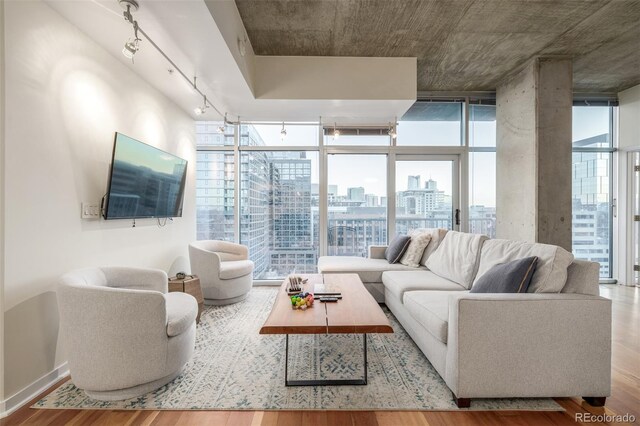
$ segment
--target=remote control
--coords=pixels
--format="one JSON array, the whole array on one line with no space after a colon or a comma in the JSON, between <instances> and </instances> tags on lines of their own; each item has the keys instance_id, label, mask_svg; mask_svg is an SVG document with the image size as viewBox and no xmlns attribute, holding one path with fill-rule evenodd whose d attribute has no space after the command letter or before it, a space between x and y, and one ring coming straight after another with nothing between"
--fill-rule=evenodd
<instances>
[{"instance_id":1,"label":"remote control","mask_svg":"<svg viewBox=\"0 0 640 426\"><path fill-rule=\"evenodd\" d=\"M322 302L330 302L328 303L337 302L338 300L338 298L334 297L324 297L319 300Z\"/></svg>"}]
</instances>

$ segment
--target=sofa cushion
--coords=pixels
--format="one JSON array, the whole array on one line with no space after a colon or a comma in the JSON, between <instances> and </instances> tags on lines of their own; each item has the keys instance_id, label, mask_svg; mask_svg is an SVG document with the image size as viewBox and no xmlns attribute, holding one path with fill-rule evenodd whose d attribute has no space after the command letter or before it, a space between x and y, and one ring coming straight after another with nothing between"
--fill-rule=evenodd
<instances>
[{"instance_id":1,"label":"sofa cushion","mask_svg":"<svg viewBox=\"0 0 640 426\"><path fill-rule=\"evenodd\" d=\"M410 235L414 233L421 233L425 232L431 234L431 241L427 246L423 254L420 264L426 266L427 259L435 252L444 238L448 231L447 229L435 228L418 228L411 232Z\"/></svg>"},{"instance_id":2,"label":"sofa cushion","mask_svg":"<svg viewBox=\"0 0 640 426\"><path fill-rule=\"evenodd\" d=\"M398 263L403 256L409 246L411 242L411 237L406 235L397 235L389 244L385 251L385 257L388 262L392 264L394 263Z\"/></svg>"},{"instance_id":3,"label":"sofa cushion","mask_svg":"<svg viewBox=\"0 0 640 426\"><path fill-rule=\"evenodd\" d=\"M573 255L567 251L557 246L544 244L500 239L492 239L483 244L476 281L495 265L526 257L534 256L538 257L537 266L528 290L529 293L557 293L562 290L567 279L567 269L574 259Z\"/></svg>"},{"instance_id":4,"label":"sofa cushion","mask_svg":"<svg viewBox=\"0 0 640 426\"><path fill-rule=\"evenodd\" d=\"M533 256L505 263L496 265L475 281L469 293L526 293L534 273L538 257Z\"/></svg>"},{"instance_id":5,"label":"sofa cushion","mask_svg":"<svg viewBox=\"0 0 640 426\"><path fill-rule=\"evenodd\" d=\"M363 283L378 283L382 282L382 274L386 271L414 271L417 269L408 267L399 263L391 264L385 259L375 259L352 256L323 256L318 259L318 269L320 273L357 273ZM426 270L422 266L421 270Z\"/></svg>"},{"instance_id":6,"label":"sofa cushion","mask_svg":"<svg viewBox=\"0 0 640 426\"><path fill-rule=\"evenodd\" d=\"M254 265L252 261L248 260L239 260L237 261L229 261L221 262L219 275L220 279L232 279L244 276L252 273Z\"/></svg>"},{"instance_id":7,"label":"sofa cushion","mask_svg":"<svg viewBox=\"0 0 640 426\"><path fill-rule=\"evenodd\" d=\"M426 265L429 270L440 276L455 282L463 286L467 289L470 289L477 271L478 261L483 243L489 238L485 235L448 231L438 248L427 260Z\"/></svg>"},{"instance_id":8,"label":"sofa cushion","mask_svg":"<svg viewBox=\"0 0 640 426\"><path fill-rule=\"evenodd\" d=\"M411 238L409 245L400 262L404 265L416 268L420 267L420 262L423 255L424 251L428 245L431 240L431 235L428 233L412 233Z\"/></svg>"},{"instance_id":9,"label":"sofa cushion","mask_svg":"<svg viewBox=\"0 0 640 426\"><path fill-rule=\"evenodd\" d=\"M404 293L403 302L408 313L434 337L444 344L447 344L448 324L449 298L451 292L443 291L412 291Z\"/></svg>"},{"instance_id":10,"label":"sofa cushion","mask_svg":"<svg viewBox=\"0 0 640 426\"><path fill-rule=\"evenodd\" d=\"M386 289L402 302L405 292L419 290L440 290L463 291L467 289L458 284L445 278L439 276L427 270L413 270L411 271L390 271L382 273L382 280Z\"/></svg>"}]
</instances>

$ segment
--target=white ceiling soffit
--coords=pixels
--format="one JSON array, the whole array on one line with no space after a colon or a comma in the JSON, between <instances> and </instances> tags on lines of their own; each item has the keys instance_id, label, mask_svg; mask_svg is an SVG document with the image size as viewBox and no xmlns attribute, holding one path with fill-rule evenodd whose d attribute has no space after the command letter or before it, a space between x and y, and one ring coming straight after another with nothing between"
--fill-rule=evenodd
<instances>
[{"instance_id":1,"label":"white ceiling soffit","mask_svg":"<svg viewBox=\"0 0 640 426\"><path fill-rule=\"evenodd\" d=\"M139 0L140 8L134 15L140 26L188 76L197 75L198 86L223 113L228 112L231 119L267 121L315 121L322 115L323 121L362 124L388 122L403 115L415 101L417 93L416 58L280 57L254 55L234 0L184 0L162 1ZM192 110L203 101L177 73L169 74L171 66L144 38L134 64L120 53L125 42L133 33L132 26L124 21L118 0L48 0L50 5L122 62L198 120L219 120L219 116L210 109L203 116L196 116Z\"/></svg>"}]
</instances>

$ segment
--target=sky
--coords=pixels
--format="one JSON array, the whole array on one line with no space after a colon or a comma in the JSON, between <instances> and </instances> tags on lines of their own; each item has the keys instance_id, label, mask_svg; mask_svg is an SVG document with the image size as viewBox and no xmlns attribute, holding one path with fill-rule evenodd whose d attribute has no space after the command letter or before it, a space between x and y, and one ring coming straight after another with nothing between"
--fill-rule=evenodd
<instances>
[{"instance_id":1,"label":"sky","mask_svg":"<svg viewBox=\"0 0 640 426\"><path fill-rule=\"evenodd\" d=\"M609 132L609 107L573 107L572 140L576 141Z\"/></svg>"}]
</instances>

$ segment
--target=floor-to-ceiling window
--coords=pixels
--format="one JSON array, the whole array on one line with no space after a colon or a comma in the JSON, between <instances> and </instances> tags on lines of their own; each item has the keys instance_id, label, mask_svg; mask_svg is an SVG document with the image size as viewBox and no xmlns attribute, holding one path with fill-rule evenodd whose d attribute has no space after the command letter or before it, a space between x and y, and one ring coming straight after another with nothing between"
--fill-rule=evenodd
<instances>
[{"instance_id":1,"label":"floor-to-ceiling window","mask_svg":"<svg viewBox=\"0 0 640 426\"><path fill-rule=\"evenodd\" d=\"M465 151L465 100L437 100L417 101L398 122L395 156L395 201L395 233L405 234L419 228L430 228L461 229L461 205L459 179L460 175L460 163Z\"/></svg>"},{"instance_id":2,"label":"floor-to-ceiling window","mask_svg":"<svg viewBox=\"0 0 640 426\"><path fill-rule=\"evenodd\" d=\"M222 239L246 244L255 266L254 278L260 280L280 279L290 273L315 273L318 257L323 255L366 256L368 246L387 243L391 235L410 232L416 228L437 227L495 235L495 105L462 99L419 101L398 122L364 126L348 126L333 122L313 123L197 122L196 129L198 146L197 163L197 226L199 239Z\"/></svg>"},{"instance_id":3,"label":"floor-to-ceiling window","mask_svg":"<svg viewBox=\"0 0 640 426\"><path fill-rule=\"evenodd\" d=\"M234 154L233 150L235 126L224 126L222 122L196 122L196 135L198 147L196 169L196 207L197 239L214 239L231 241L235 240L234 229Z\"/></svg>"},{"instance_id":4,"label":"floor-to-ceiling window","mask_svg":"<svg viewBox=\"0 0 640 426\"><path fill-rule=\"evenodd\" d=\"M387 187L387 156L382 154L329 154L327 161L327 210L328 214L327 231L327 255L345 255L366 257L368 246L386 244L387 240L387 203L386 199Z\"/></svg>"},{"instance_id":5,"label":"floor-to-ceiling window","mask_svg":"<svg viewBox=\"0 0 640 426\"><path fill-rule=\"evenodd\" d=\"M469 187L469 232L485 234L492 238L496 237L496 108L492 101L475 101L469 105Z\"/></svg>"},{"instance_id":6,"label":"floor-to-ceiling window","mask_svg":"<svg viewBox=\"0 0 640 426\"><path fill-rule=\"evenodd\" d=\"M572 193L573 214L572 221L572 238L573 252L576 258L600 262L600 278L612 278L613 255L612 250L613 245L612 220L613 194L612 167L613 167L615 107L604 105L583 105L573 107L573 150L572 173L573 182Z\"/></svg>"},{"instance_id":7,"label":"floor-to-ceiling window","mask_svg":"<svg viewBox=\"0 0 640 426\"><path fill-rule=\"evenodd\" d=\"M244 124L240 126L240 154L239 241L249 248L250 257L254 262L254 278L259 279L279 279L290 273L315 273L319 253L317 208L319 189L318 154L317 150L319 129L317 125Z\"/></svg>"}]
</instances>

